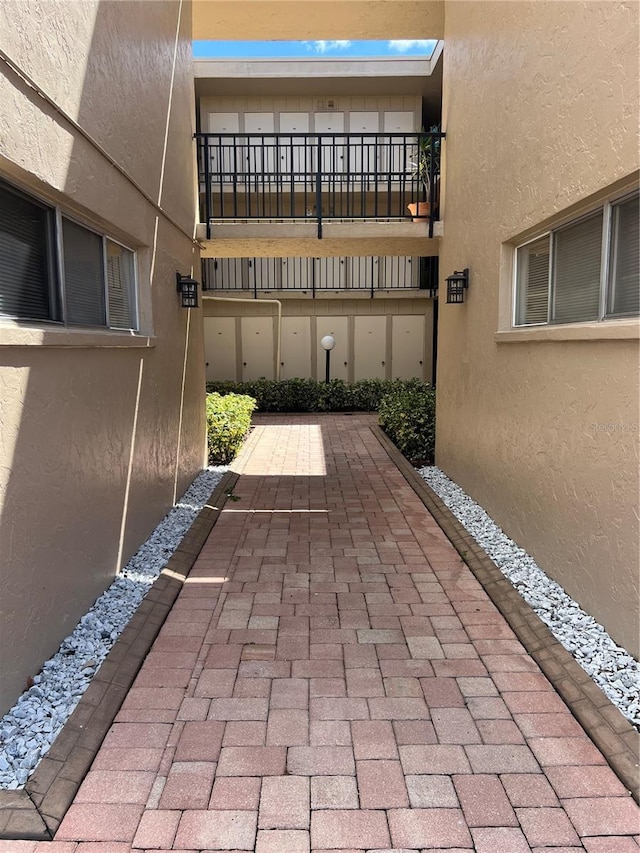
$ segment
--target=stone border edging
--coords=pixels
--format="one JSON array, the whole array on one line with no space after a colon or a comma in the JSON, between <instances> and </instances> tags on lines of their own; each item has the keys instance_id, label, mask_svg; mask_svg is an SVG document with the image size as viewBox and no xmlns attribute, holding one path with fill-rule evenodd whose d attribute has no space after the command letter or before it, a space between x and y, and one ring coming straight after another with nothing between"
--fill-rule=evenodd
<instances>
[{"instance_id":1,"label":"stone border edging","mask_svg":"<svg viewBox=\"0 0 640 853\"><path fill-rule=\"evenodd\" d=\"M550 630L504 575L482 548L379 427L374 425L371 430L394 463L441 528L453 546L499 610L529 654L534 660L616 774L636 801L640 803L639 765L640 757L640 735L600 688L553 635Z\"/></svg>"},{"instance_id":2,"label":"stone border edging","mask_svg":"<svg viewBox=\"0 0 640 853\"><path fill-rule=\"evenodd\" d=\"M51 841L74 798L148 653L198 556L239 476L229 470L224 475L148 592L100 667L71 715L22 790L0 790L0 839Z\"/></svg>"}]
</instances>

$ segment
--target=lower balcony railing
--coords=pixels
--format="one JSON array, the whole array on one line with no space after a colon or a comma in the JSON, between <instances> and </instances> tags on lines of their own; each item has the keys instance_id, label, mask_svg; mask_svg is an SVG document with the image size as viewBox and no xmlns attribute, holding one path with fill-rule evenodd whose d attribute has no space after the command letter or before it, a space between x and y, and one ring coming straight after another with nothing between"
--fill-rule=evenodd
<instances>
[{"instance_id":1,"label":"lower balcony railing","mask_svg":"<svg viewBox=\"0 0 640 853\"><path fill-rule=\"evenodd\" d=\"M294 291L314 296L329 291L366 291L373 297L378 291L393 291L428 290L433 296L437 288L438 278L438 257L408 257L383 256L379 257L336 257L236 258L202 259L203 290L222 292L243 292L256 298L261 293L277 291Z\"/></svg>"},{"instance_id":2,"label":"lower balcony railing","mask_svg":"<svg viewBox=\"0 0 640 853\"><path fill-rule=\"evenodd\" d=\"M433 236L433 223L438 217L440 182L440 147L444 132L406 134L223 134L197 133L201 220L207 224L207 237L211 236L211 222L219 220L310 220L316 222L321 237L323 220L399 220L411 217L429 222L429 236ZM421 208L409 213L408 204L419 204Z\"/></svg>"}]
</instances>

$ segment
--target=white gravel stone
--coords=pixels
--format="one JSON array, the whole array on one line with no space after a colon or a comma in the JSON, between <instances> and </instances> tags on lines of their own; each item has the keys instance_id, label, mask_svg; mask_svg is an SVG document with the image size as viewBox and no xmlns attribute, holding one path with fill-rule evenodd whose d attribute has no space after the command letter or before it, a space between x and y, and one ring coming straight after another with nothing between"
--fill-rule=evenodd
<instances>
[{"instance_id":1,"label":"white gravel stone","mask_svg":"<svg viewBox=\"0 0 640 853\"><path fill-rule=\"evenodd\" d=\"M210 467L198 475L185 493L128 563L121 573L81 619L75 629L62 643L57 653L43 665L41 672L33 679L34 683L0 721L0 789L14 790L23 787L40 760L47 752L110 650L222 477L227 467Z\"/></svg>"},{"instance_id":2,"label":"white gravel stone","mask_svg":"<svg viewBox=\"0 0 640 853\"><path fill-rule=\"evenodd\" d=\"M424 467L418 472L473 537L566 649L570 651L576 660L624 715L636 728L640 728L640 664L624 649L615 643L603 627L589 615L554 581L549 578L526 552L504 534L483 509L441 471L436 467Z\"/></svg>"}]
</instances>

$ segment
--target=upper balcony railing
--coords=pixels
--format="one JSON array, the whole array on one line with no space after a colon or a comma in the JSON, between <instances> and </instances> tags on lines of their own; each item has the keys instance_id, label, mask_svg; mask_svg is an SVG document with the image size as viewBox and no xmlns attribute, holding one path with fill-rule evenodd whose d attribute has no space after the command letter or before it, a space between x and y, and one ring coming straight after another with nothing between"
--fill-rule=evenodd
<instances>
[{"instance_id":1,"label":"upper balcony railing","mask_svg":"<svg viewBox=\"0 0 640 853\"><path fill-rule=\"evenodd\" d=\"M207 226L207 237L211 237L211 222L222 220L284 220L313 221L317 223L318 237L322 237L322 223L326 220L405 220L409 216L429 223L429 236L433 236L433 224L438 218L440 187L440 146L444 132L425 133L329 134L258 134L196 133L200 189L201 219ZM410 203L422 203L414 214L407 209Z\"/></svg>"}]
</instances>

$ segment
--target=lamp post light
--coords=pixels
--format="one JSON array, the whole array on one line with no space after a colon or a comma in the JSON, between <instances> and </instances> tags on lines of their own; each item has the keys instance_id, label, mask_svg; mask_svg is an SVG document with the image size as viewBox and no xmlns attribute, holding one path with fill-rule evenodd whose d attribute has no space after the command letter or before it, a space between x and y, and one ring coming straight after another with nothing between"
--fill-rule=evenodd
<instances>
[{"instance_id":1,"label":"lamp post light","mask_svg":"<svg viewBox=\"0 0 640 853\"><path fill-rule=\"evenodd\" d=\"M327 335L321 338L320 345L326 352L326 361L325 382L329 384L330 378L330 357L331 351L335 346L335 338L331 335Z\"/></svg>"}]
</instances>

